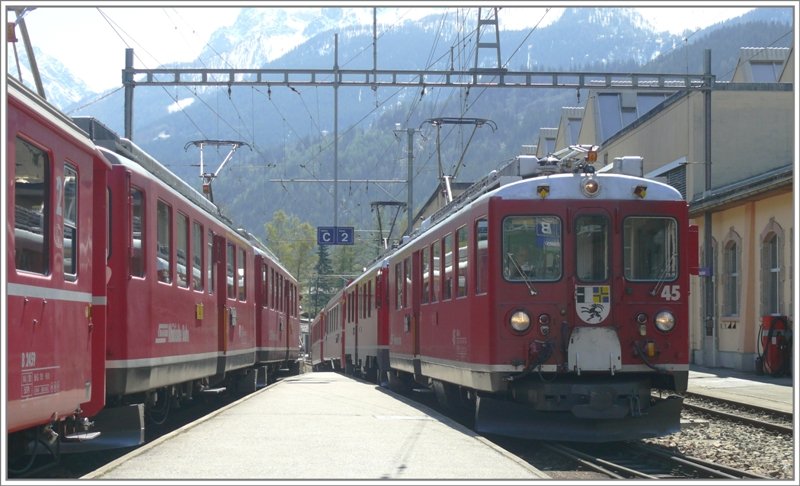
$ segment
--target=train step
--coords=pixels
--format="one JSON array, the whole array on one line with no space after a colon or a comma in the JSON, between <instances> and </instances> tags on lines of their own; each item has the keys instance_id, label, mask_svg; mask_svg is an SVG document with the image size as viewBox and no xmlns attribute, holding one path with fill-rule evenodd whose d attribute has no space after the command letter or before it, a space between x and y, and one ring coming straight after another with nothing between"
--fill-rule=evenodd
<instances>
[{"instance_id":1,"label":"train step","mask_svg":"<svg viewBox=\"0 0 800 486\"><path fill-rule=\"evenodd\" d=\"M216 388L208 388L201 390L201 393L208 394L220 394L226 391L226 387L220 387Z\"/></svg>"}]
</instances>

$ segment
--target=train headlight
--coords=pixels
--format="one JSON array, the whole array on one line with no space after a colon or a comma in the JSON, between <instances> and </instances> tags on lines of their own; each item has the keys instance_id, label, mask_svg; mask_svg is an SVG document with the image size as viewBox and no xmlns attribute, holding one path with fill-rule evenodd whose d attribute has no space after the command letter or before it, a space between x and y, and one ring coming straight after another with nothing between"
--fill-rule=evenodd
<instances>
[{"instance_id":1,"label":"train headlight","mask_svg":"<svg viewBox=\"0 0 800 486\"><path fill-rule=\"evenodd\" d=\"M588 197L595 197L599 193L600 187L599 183L596 179L592 178L584 178L581 183L581 188L584 195Z\"/></svg>"},{"instance_id":2,"label":"train headlight","mask_svg":"<svg viewBox=\"0 0 800 486\"><path fill-rule=\"evenodd\" d=\"M675 325L675 320L674 316L671 312L667 311L660 311L655 317L655 324L658 329L663 332L667 332L672 330Z\"/></svg>"},{"instance_id":3,"label":"train headlight","mask_svg":"<svg viewBox=\"0 0 800 486\"><path fill-rule=\"evenodd\" d=\"M524 311L519 310L513 313L510 318L509 323L512 328L513 329L518 332L523 332L527 331L530 327L531 323L530 316Z\"/></svg>"}]
</instances>

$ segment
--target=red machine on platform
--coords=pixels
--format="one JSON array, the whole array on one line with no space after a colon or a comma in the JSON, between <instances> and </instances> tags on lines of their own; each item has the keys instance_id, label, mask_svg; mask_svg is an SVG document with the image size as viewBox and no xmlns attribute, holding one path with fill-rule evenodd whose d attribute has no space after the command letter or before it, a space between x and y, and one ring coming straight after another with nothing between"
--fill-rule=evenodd
<instances>
[{"instance_id":1,"label":"red machine on platform","mask_svg":"<svg viewBox=\"0 0 800 486\"><path fill-rule=\"evenodd\" d=\"M689 365L689 275L697 266L697 230L689 225L688 205L672 186L623 172L642 165L639 156L617 159L608 172L593 170L594 147L575 146L548 158L522 156L476 184L426 221L396 249L385 254L366 272L375 283L373 298L363 276L353 281L329 304L340 308L343 320L355 319L354 326L325 327L325 319L314 321L313 339L327 344L324 353L313 361L322 364L338 351L326 348L332 332L345 342L337 360L357 371L363 370L362 348L377 348L378 376L394 386L429 386L443 405L474 411L477 431L520 437L602 442L657 436L680 431L681 397L673 395L662 401L650 395L653 391L682 392L687 388Z\"/></svg>"},{"instance_id":2,"label":"red machine on platform","mask_svg":"<svg viewBox=\"0 0 800 486\"><path fill-rule=\"evenodd\" d=\"M765 372L773 376L781 376L789 373L791 369L791 333L787 316L770 315L762 316L762 321L759 332L759 357L761 368L757 371Z\"/></svg>"}]
</instances>

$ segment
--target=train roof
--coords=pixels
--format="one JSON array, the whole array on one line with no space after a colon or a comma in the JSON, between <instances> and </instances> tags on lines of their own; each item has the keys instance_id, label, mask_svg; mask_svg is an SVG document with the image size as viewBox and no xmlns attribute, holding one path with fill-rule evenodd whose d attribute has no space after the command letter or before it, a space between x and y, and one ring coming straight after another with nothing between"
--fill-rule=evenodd
<instances>
[{"instance_id":1,"label":"train roof","mask_svg":"<svg viewBox=\"0 0 800 486\"><path fill-rule=\"evenodd\" d=\"M87 150L94 151L95 147L93 142L82 127L77 124L69 117L53 105L23 84L13 76L7 75L7 90L8 94L44 118L46 118L63 131L70 134L84 145Z\"/></svg>"}]
</instances>

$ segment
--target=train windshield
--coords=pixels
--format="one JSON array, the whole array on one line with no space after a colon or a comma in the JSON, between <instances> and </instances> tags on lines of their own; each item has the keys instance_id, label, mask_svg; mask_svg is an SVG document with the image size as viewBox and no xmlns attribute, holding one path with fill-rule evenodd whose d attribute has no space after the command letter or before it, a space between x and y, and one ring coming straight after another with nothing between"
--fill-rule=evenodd
<instances>
[{"instance_id":1,"label":"train windshield","mask_svg":"<svg viewBox=\"0 0 800 486\"><path fill-rule=\"evenodd\" d=\"M677 234L677 223L674 219L668 218L638 217L629 217L625 219L623 230L624 236L624 260L625 278L632 281L668 281L677 278L678 259Z\"/></svg>"},{"instance_id":2,"label":"train windshield","mask_svg":"<svg viewBox=\"0 0 800 486\"><path fill-rule=\"evenodd\" d=\"M562 271L562 262L561 220L555 216L513 216L503 219L503 274L505 279L511 281L555 281L561 278Z\"/></svg>"},{"instance_id":3,"label":"train windshield","mask_svg":"<svg viewBox=\"0 0 800 486\"><path fill-rule=\"evenodd\" d=\"M577 276L581 281L596 282L606 281L609 277L610 266L609 255L609 221L604 215L585 215L576 218L575 228L576 242L576 270Z\"/></svg>"}]
</instances>

